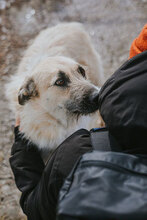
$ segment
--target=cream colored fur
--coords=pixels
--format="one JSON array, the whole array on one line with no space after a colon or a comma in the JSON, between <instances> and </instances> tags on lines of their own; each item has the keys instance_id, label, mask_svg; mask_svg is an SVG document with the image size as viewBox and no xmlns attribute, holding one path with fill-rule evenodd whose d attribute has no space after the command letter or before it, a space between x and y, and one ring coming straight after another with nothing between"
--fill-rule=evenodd
<instances>
[{"instance_id":1,"label":"cream colored fur","mask_svg":"<svg viewBox=\"0 0 147 220\"><path fill-rule=\"evenodd\" d=\"M20 124L21 132L41 149L46 148L52 149L58 146L65 138L78 129L83 128L89 129L98 125L100 118L98 118L98 112L84 116L80 116L78 119L69 115L65 109L63 103L69 99L70 99L70 90L77 90L79 94L83 92L83 88L95 88L103 84L104 80L100 58L94 49L89 38L82 25L78 23L68 23L66 24L60 24L54 27L45 29L37 36L32 44L27 49L18 67L17 73L12 77L6 88L6 94L9 100L11 108L16 114L20 116ZM19 105L18 100L18 94L20 89L30 77L34 80L39 95L29 100L23 105ZM64 71L71 78L71 87L64 90L54 86L54 83L57 78L57 74L60 70ZM78 65L82 65L86 70L87 80L77 74L76 71Z\"/></svg>"}]
</instances>

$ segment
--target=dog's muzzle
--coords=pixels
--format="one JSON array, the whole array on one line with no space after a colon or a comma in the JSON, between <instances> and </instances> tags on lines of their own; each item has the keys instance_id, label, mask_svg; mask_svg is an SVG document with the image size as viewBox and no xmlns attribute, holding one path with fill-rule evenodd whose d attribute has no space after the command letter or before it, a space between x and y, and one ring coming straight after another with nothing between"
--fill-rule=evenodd
<instances>
[{"instance_id":1,"label":"dog's muzzle","mask_svg":"<svg viewBox=\"0 0 147 220\"><path fill-rule=\"evenodd\" d=\"M66 102L66 109L67 109L69 113L82 115L86 115L95 112L99 107L99 91L95 89L91 89L84 94L80 96L78 95L77 97L73 95L73 97L71 94L71 98L70 100Z\"/></svg>"}]
</instances>

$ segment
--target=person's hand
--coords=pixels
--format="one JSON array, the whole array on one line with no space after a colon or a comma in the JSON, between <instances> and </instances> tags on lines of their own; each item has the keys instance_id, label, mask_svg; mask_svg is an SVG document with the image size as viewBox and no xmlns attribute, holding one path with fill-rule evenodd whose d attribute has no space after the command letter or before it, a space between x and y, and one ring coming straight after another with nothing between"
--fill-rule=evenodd
<instances>
[{"instance_id":1,"label":"person's hand","mask_svg":"<svg viewBox=\"0 0 147 220\"><path fill-rule=\"evenodd\" d=\"M20 118L21 117L17 116L15 122L15 127L19 126L20 124Z\"/></svg>"}]
</instances>

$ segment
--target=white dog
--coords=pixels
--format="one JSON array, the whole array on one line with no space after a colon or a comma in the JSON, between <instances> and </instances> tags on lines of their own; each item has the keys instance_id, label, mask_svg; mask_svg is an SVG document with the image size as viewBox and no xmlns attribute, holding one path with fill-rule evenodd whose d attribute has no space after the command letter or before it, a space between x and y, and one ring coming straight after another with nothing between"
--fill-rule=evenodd
<instances>
[{"instance_id":1,"label":"white dog","mask_svg":"<svg viewBox=\"0 0 147 220\"><path fill-rule=\"evenodd\" d=\"M77 129L84 128L89 129L98 125L98 88L104 81L100 59L99 55L96 52L91 44L89 37L80 23L68 23L66 24L60 24L54 27L42 31L35 39L33 43L29 46L22 59L19 65L17 72L6 86L7 90L6 93L13 110L16 114L20 116L20 128L25 137L34 143L41 149L53 149L58 146L61 142Z\"/></svg>"}]
</instances>

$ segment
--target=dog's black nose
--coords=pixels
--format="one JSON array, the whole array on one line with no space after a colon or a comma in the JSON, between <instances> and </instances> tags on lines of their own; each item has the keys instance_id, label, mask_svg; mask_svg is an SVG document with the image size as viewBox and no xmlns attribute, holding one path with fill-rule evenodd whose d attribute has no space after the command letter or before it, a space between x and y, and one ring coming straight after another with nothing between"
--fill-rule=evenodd
<instances>
[{"instance_id":1,"label":"dog's black nose","mask_svg":"<svg viewBox=\"0 0 147 220\"><path fill-rule=\"evenodd\" d=\"M98 104L99 94L99 92L93 92L93 93L90 97L90 99L91 103Z\"/></svg>"}]
</instances>

